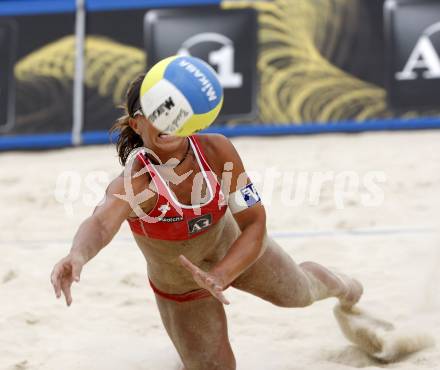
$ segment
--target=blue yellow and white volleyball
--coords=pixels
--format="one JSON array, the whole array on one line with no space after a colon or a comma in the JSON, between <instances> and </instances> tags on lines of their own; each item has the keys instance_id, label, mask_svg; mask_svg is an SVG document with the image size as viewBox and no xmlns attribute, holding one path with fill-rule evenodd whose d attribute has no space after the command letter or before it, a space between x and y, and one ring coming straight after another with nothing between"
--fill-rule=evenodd
<instances>
[{"instance_id":1,"label":"blue yellow and white volleyball","mask_svg":"<svg viewBox=\"0 0 440 370\"><path fill-rule=\"evenodd\" d=\"M140 95L141 106L144 114L155 127L162 132L180 136L188 136L207 127L213 123L220 112L223 102L223 90L216 73L214 69L201 59L189 56L172 56L161 61L154 65L146 75L141 86Z\"/></svg>"}]
</instances>

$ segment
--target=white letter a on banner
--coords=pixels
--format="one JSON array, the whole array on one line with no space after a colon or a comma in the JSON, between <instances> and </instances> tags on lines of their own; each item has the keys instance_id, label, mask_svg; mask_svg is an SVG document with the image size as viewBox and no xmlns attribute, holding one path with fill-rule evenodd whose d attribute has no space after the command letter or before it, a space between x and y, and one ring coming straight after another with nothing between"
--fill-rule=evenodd
<instances>
[{"instance_id":1,"label":"white letter a on banner","mask_svg":"<svg viewBox=\"0 0 440 370\"><path fill-rule=\"evenodd\" d=\"M418 41L407 62L403 70L395 75L397 80L415 80L418 76L415 70L418 69L428 69L423 74L423 78L430 79L440 78L440 58L435 49L429 37L424 34Z\"/></svg>"}]
</instances>

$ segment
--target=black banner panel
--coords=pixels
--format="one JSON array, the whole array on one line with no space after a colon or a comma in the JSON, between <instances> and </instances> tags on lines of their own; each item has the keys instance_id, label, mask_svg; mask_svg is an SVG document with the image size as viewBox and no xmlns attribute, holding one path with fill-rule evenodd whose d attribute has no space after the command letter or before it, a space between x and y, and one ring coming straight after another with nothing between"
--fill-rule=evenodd
<instances>
[{"instance_id":1,"label":"black banner panel","mask_svg":"<svg viewBox=\"0 0 440 370\"><path fill-rule=\"evenodd\" d=\"M2 55L0 59L0 133L11 129L14 124L15 108L14 90L13 86L14 82L13 75L13 69L17 52L17 25L14 20L0 20L0 48Z\"/></svg>"},{"instance_id":2,"label":"black banner panel","mask_svg":"<svg viewBox=\"0 0 440 370\"><path fill-rule=\"evenodd\" d=\"M51 133L72 132L72 94L74 67L74 14L57 13L41 15L23 15L12 17L0 17L0 63L1 67L0 82L0 135L10 135L36 133L40 134Z\"/></svg>"},{"instance_id":3,"label":"black banner panel","mask_svg":"<svg viewBox=\"0 0 440 370\"><path fill-rule=\"evenodd\" d=\"M113 11L100 11L87 13L87 37L85 47L85 95L84 131L107 131L124 111L120 108L125 99L125 94L130 82L138 75L146 72L146 54L144 48L143 21L144 16L149 9L133 9Z\"/></svg>"},{"instance_id":4,"label":"black banner panel","mask_svg":"<svg viewBox=\"0 0 440 370\"><path fill-rule=\"evenodd\" d=\"M386 2L386 27L388 36L387 40L388 72L388 83L389 99L392 106L397 109L420 108L440 108L440 104L438 96L440 92L440 2L436 0L394 0Z\"/></svg>"},{"instance_id":5,"label":"black banner panel","mask_svg":"<svg viewBox=\"0 0 440 370\"><path fill-rule=\"evenodd\" d=\"M225 10L214 8L167 9L153 10L146 14L144 23L145 37L145 46L148 56L148 67L152 66L160 60L173 55L190 55L203 59L215 69L224 90L224 105L217 121L223 122L229 119L256 119L257 75L256 71L257 49L257 13L252 9Z\"/></svg>"}]
</instances>

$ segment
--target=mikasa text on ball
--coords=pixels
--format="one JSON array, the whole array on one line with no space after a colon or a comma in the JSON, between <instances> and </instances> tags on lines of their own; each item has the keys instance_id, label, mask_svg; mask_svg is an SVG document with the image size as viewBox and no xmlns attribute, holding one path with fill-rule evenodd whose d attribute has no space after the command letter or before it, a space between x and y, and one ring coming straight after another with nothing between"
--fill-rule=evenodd
<instances>
[{"instance_id":1,"label":"mikasa text on ball","mask_svg":"<svg viewBox=\"0 0 440 370\"><path fill-rule=\"evenodd\" d=\"M162 60L152 67L143 80L140 92L141 105L145 116L157 129L163 132L179 136L188 136L211 125L219 114L223 103L223 89L213 68L199 58L188 56L174 56Z\"/></svg>"}]
</instances>

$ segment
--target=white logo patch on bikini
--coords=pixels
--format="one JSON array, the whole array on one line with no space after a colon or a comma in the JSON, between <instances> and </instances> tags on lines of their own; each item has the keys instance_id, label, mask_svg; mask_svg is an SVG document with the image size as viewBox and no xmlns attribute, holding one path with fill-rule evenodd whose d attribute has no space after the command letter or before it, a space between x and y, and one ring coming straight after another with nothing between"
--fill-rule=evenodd
<instances>
[{"instance_id":1,"label":"white logo patch on bikini","mask_svg":"<svg viewBox=\"0 0 440 370\"><path fill-rule=\"evenodd\" d=\"M158 206L158 210L162 212L163 215L165 215L171 208L168 203L166 204L164 204L159 207Z\"/></svg>"}]
</instances>

